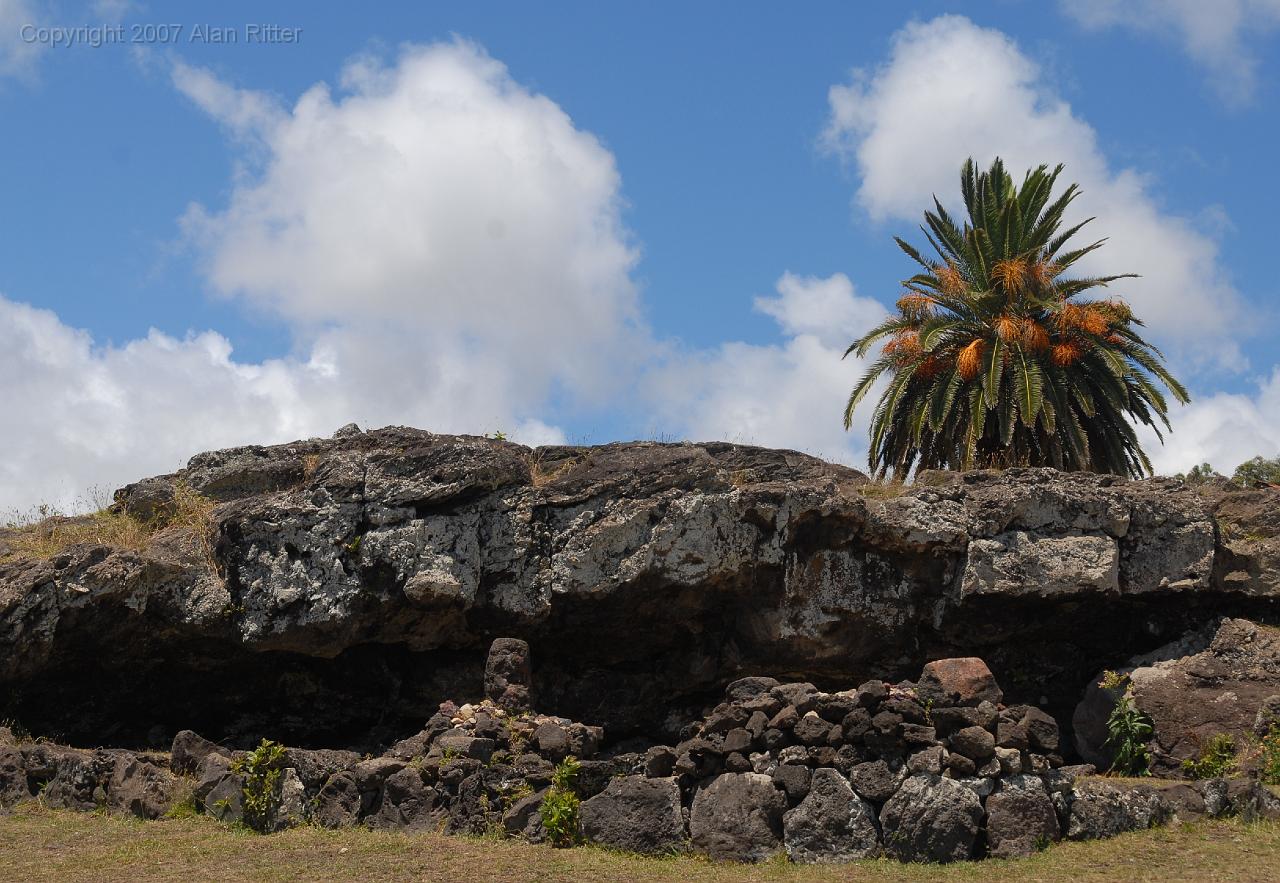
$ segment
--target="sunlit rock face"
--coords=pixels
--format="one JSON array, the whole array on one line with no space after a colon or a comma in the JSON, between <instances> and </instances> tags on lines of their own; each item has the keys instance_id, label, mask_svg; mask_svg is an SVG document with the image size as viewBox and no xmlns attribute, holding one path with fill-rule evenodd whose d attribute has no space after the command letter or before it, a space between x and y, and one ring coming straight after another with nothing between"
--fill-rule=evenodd
<instances>
[{"instance_id":1,"label":"sunlit rock face","mask_svg":"<svg viewBox=\"0 0 1280 883\"><path fill-rule=\"evenodd\" d=\"M481 693L485 652L495 636L525 639L539 662L533 687L540 708L605 725L611 734L665 735L740 675L759 674L830 683L905 676L933 658L979 655L990 663L1010 701L1045 705L1065 717L1097 670L1159 646L1225 613L1266 621L1278 616L1274 492L1200 494L1171 479L1127 482L1114 477L1027 469L924 475L905 489L869 484L863 473L797 453L725 444L622 444L531 449L499 440L390 428L270 447L241 448L198 455L180 472L123 488L117 506L145 518L161 508L175 483L216 501L207 543L178 528L162 529L139 552L83 544L42 560L0 554L0 716L91 744L164 744L182 727L220 738L269 735L303 744L374 745L417 731L443 697ZM1217 510L1233 513L1230 531L1214 520Z\"/></svg>"}]
</instances>

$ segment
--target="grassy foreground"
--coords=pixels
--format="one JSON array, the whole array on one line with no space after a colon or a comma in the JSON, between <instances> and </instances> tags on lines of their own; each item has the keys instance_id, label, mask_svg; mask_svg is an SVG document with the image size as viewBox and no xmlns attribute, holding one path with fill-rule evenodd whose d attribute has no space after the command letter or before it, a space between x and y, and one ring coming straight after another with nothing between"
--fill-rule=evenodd
<instances>
[{"instance_id":1,"label":"grassy foreground","mask_svg":"<svg viewBox=\"0 0 1280 883\"><path fill-rule=\"evenodd\" d=\"M1061 844L1027 860L939 866L909 866L889 861L866 861L851 866L799 867L778 862L752 867L718 864L694 858L643 859L592 848L560 850L508 841L348 830L297 829L265 837L226 828L204 816L142 823L131 819L51 810L28 804L0 817L0 880L47 881L294 880L444 880L468 883L483 881L680 881L684 883L723 881L1022 881L1274 881L1280 878L1280 823L1206 822L1132 834L1102 842Z\"/></svg>"}]
</instances>

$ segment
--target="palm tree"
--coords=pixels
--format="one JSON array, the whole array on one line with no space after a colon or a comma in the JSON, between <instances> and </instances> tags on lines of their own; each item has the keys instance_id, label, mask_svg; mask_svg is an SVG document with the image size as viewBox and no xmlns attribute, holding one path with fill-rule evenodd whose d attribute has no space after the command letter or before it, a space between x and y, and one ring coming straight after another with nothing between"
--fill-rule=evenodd
<instances>
[{"instance_id":1,"label":"palm tree","mask_svg":"<svg viewBox=\"0 0 1280 883\"><path fill-rule=\"evenodd\" d=\"M1104 239L1079 248L1066 248L1069 241L1090 219L1060 231L1064 212L1080 192L1073 183L1051 202L1051 193L1063 166L1030 170L1017 188L998 157L987 172L979 172L970 158L962 168L961 185L968 218L961 229L936 198L921 229L938 258L931 260L897 236L898 246L923 269L906 281L894 314L851 345L845 353L865 357L879 340L885 343L850 395L844 415L847 430L857 406L880 378L888 378L872 419L869 464L875 474L904 476L914 468L967 468L1030 465L1138 476L1151 473L1151 463L1139 445L1133 423L1169 428L1166 402L1157 382L1184 404L1189 395L1162 365L1163 355L1136 333L1142 324L1120 298L1082 300L1081 295L1132 275L1069 278L1067 273L1076 262L1102 245Z\"/></svg>"}]
</instances>

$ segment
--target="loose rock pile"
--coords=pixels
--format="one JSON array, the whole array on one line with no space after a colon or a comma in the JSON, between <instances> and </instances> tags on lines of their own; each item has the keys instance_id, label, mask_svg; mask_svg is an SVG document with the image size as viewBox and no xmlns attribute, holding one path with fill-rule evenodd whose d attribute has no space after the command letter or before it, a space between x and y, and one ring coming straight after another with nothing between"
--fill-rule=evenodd
<instances>
[{"instance_id":1,"label":"loose rock pile","mask_svg":"<svg viewBox=\"0 0 1280 883\"><path fill-rule=\"evenodd\" d=\"M257 825L266 832L303 824L519 836L538 843L545 837L540 809L558 764L577 757L581 834L588 841L645 855L690 850L719 859L756 862L783 851L793 862L841 862L885 854L907 861L945 861L1025 855L1063 838L1090 839L1157 825L1172 818L1233 814L1280 817L1280 800L1251 780L1216 781L1153 788L1091 778L1092 766L1063 766L1056 721L1035 707L1002 704L1003 694L982 659L970 658L933 661L915 683L870 681L854 689L827 693L811 685L750 676L728 684L723 702L683 730L680 743L635 750L603 749L603 728L529 711L528 649L520 641L495 641L483 702L443 705L420 732L375 758L337 750L285 749L275 768L269 812ZM102 808L154 820L183 803L231 823L249 821L247 752L228 750L185 730L177 736L169 755L78 749L15 740L0 730L0 806L36 798L51 806L82 810Z\"/></svg>"}]
</instances>

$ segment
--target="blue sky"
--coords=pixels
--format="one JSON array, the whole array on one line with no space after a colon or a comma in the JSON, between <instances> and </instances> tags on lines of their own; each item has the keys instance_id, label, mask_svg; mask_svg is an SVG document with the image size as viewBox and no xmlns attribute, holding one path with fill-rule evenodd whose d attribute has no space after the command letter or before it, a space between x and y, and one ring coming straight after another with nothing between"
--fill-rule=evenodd
<instances>
[{"instance_id":1,"label":"blue sky","mask_svg":"<svg viewBox=\"0 0 1280 883\"><path fill-rule=\"evenodd\" d=\"M1167 471L1207 459L1224 469L1252 454L1280 452L1280 357L1274 345L1280 303L1270 244L1277 111L1275 39L1280 5L1270 0L1225 0L1220 5L1140 2L890 4L658 3L625 8L593 3L382 4L371 10L309 4L184 4L180 13L145 3L0 0L0 341L9 419L0 432L0 508L73 501L88 489L170 469L203 448L327 433L346 420L482 433L499 429L531 442L714 437L796 448L860 465L866 444L838 426L843 396L859 371L839 353L895 297L907 267L890 236L912 231L931 191L951 200L963 158L1001 154L1017 165L1065 161L1099 234L1113 237L1102 266L1145 276L1128 295L1197 397L1153 459ZM123 27L125 44L49 46L55 29L100 24ZM301 29L292 43L249 44L250 22ZM197 24L230 28L240 42L214 45L194 39ZM169 44L147 40L147 25L182 25Z\"/></svg>"}]
</instances>

